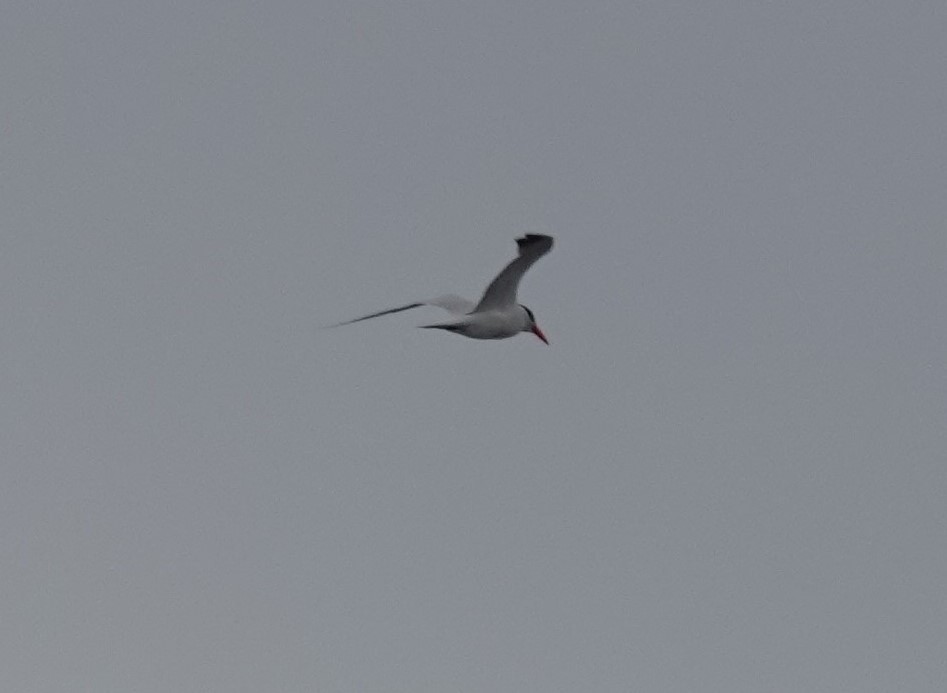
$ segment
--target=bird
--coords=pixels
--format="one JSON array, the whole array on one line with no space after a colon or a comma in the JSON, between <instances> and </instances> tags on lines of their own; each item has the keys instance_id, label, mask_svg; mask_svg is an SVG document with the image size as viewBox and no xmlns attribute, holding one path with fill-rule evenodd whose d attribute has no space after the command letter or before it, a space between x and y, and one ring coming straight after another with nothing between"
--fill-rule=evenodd
<instances>
[{"instance_id":1,"label":"bird","mask_svg":"<svg viewBox=\"0 0 947 693\"><path fill-rule=\"evenodd\" d=\"M530 332L548 345L549 341L537 324L533 310L517 302L517 292L520 281L529 268L552 249L554 241L552 237L544 234L529 233L516 240L518 255L489 284L478 303L474 303L454 294L449 294L384 310L328 326L337 327L424 306L440 307L457 316L455 321L419 326L425 329L439 329L474 339L493 340L510 338L522 332Z\"/></svg>"}]
</instances>

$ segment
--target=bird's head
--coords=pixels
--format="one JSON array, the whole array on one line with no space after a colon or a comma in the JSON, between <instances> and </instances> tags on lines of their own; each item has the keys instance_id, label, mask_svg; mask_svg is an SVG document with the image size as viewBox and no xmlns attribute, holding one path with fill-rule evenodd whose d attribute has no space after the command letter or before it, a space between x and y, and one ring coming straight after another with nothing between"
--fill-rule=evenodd
<instances>
[{"instance_id":1,"label":"bird's head","mask_svg":"<svg viewBox=\"0 0 947 693\"><path fill-rule=\"evenodd\" d=\"M548 345L549 341L548 340L542 331L537 325L534 314L531 309L523 305L521 305L527 316L527 323L523 330L525 332L531 332Z\"/></svg>"}]
</instances>

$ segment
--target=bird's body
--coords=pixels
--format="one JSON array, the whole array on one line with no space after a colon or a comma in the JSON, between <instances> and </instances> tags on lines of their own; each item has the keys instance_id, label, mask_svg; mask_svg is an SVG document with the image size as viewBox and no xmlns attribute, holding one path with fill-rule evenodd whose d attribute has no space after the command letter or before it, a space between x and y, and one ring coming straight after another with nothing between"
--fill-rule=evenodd
<instances>
[{"instance_id":1,"label":"bird's body","mask_svg":"<svg viewBox=\"0 0 947 693\"><path fill-rule=\"evenodd\" d=\"M528 234L517 240L519 256L508 264L494 279L486 289L479 303L475 305L455 295L449 295L425 301L416 302L403 306L375 313L338 324L343 325L427 305L442 307L458 316L455 321L422 326L426 328L441 329L475 339L505 339L524 331L531 332L548 344L548 340L536 324L535 318L531 310L516 302L518 285L525 272L541 257L551 250L553 243L552 237L539 234Z\"/></svg>"},{"instance_id":2,"label":"bird's body","mask_svg":"<svg viewBox=\"0 0 947 693\"><path fill-rule=\"evenodd\" d=\"M530 331L530 319L526 309L517 304L506 310L495 310L474 312L455 322L426 325L421 327L448 330L475 339L506 339L524 331Z\"/></svg>"}]
</instances>

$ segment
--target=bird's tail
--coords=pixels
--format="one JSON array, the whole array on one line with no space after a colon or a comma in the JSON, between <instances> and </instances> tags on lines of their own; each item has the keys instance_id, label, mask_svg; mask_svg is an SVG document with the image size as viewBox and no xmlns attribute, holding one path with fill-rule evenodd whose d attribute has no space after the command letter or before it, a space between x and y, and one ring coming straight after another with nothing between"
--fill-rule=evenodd
<instances>
[{"instance_id":1,"label":"bird's tail","mask_svg":"<svg viewBox=\"0 0 947 693\"><path fill-rule=\"evenodd\" d=\"M441 329L453 332L458 332L462 328L462 324L452 323L443 323L439 324L422 325L417 327L424 329Z\"/></svg>"}]
</instances>

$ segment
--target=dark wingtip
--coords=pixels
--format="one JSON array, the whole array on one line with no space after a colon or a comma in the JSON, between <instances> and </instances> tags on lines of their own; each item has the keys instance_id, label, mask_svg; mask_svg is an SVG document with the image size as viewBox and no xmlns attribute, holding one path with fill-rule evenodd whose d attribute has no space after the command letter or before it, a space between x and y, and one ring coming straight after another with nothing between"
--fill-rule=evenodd
<instances>
[{"instance_id":1,"label":"dark wingtip","mask_svg":"<svg viewBox=\"0 0 947 693\"><path fill-rule=\"evenodd\" d=\"M357 318L325 326L327 328L333 328L352 324L373 318L391 314L408 310L426 305L422 302L417 302L407 305L374 313Z\"/></svg>"},{"instance_id":2,"label":"dark wingtip","mask_svg":"<svg viewBox=\"0 0 947 693\"><path fill-rule=\"evenodd\" d=\"M527 233L523 237L515 239L519 249L522 249L527 246L539 242L547 242L551 243L553 241L553 237L543 234Z\"/></svg>"}]
</instances>

